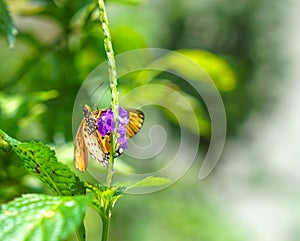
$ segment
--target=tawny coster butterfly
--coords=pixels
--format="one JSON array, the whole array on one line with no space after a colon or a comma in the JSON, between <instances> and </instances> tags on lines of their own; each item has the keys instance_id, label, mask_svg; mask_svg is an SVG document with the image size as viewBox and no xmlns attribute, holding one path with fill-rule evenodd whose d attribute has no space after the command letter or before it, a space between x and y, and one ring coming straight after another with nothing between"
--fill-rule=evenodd
<instances>
[{"instance_id":1,"label":"tawny coster butterfly","mask_svg":"<svg viewBox=\"0 0 300 241\"><path fill-rule=\"evenodd\" d=\"M74 157L74 163L76 168L82 172L85 172L88 164L88 153L103 166L106 167L109 162L111 147L111 138L112 132L108 130L105 135L99 132L98 123L104 115L108 113L110 109L99 110L91 111L91 109L88 105L84 105L83 108L84 117L79 126L76 136L75 140ZM126 129L124 137L127 140L136 134L141 128L143 124L144 120L144 115L142 111L134 109L126 109L120 108L127 113L128 120L126 123L124 130ZM124 151L124 149L120 143L116 141L116 156L121 155ZM121 122L119 120L119 127ZM121 116L120 112L118 116ZM120 136L119 132L117 136Z\"/></svg>"}]
</instances>

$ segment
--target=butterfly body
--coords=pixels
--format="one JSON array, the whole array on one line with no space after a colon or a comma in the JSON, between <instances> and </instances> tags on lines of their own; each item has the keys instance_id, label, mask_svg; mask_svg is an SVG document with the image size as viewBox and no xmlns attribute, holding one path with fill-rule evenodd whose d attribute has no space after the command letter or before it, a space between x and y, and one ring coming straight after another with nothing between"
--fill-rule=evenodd
<instances>
[{"instance_id":1,"label":"butterfly body","mask_svg":"<svg viewBox=\"0 0 300 241\"><path fill-rule=\"evenodd\" d=\"M75 140L74 157L74 163L76 168L81 171L85 172L88 162L88 153L101 165L105 167L108 165L110 156L111 148L111 140L112 132L108 132L102 136L98 129L98 123L104 116L108 111L109 109L91 111L90 107L88 105L84 105L83 108L84 117L79 126L76 136ZM135 135L141 128L144 120L144 115L141 111L133 109L125 109L128 113L128 117L129 121L126 127L126 139L128 139ZM116 142L116 156L121 155L124 151L124 149L120 147L120 143Z\"/></svg>"}]
</instances>

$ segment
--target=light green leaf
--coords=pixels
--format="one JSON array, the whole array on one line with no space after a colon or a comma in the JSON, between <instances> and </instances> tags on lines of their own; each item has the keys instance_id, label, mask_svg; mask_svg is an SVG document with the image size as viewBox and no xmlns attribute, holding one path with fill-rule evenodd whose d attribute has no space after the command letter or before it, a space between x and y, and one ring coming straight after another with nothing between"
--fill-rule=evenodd
<instances>
[{"instance_id":1,"label":"light green leaf","mask_svg":"<svg viewBox=\"0 0 300 241\"><path fill-rule=\"evenodd\" d=\"M81 194L85 193L85 189L82 182L79 179L67 166L60 162L58 162L54 151L50 149L50 147L42 143L33 141L21 143L0 130L0 136L11 145L12 149L19 157L22 160L23 164L30 173L38 177L41 181L47 185L50 190L59 195L70 195Z\"/></svg>"},{"instance_id":2,"label":"light green leaf","mask_svg":"<svg viewBox=\"0 0 300 241\"><path fill-rule=\"evenodd\" d=\"M178 52L190 58L194 61L206 71L212 79L217 87L219 91L230 91L236 87L236 77L235 73L229 64L222 57L207 51L201 50L179 50Z\"/></svg>"},{"instance_id":3,"label":"light green leaf","mask_svg":"<svg viewBox=\"0 0 300 241\"><path fill-rule=\"evenodd\" d=\"M11 137L4 132L0 129L0 135L3 139L4 140L9 144L12 146L16 146L22 143L17 140Z\"/></svg>"},{"instance_id":4,"label":"light green leaf","mask_svg":"<svg viewBox=\"0 0 300 241\"><path fill-rule=\"evenodd\" d=\"M160 177L149 176L136 183L127 187L127 190L134 188L141 187L160 186L162 186L167 184L170 183L170 180L166 178Z\"/></svg>"},{"instance_id":5,"label":"light green leaf","mask_svg":"<svg viewBox=\"0 0 300 241\"><path fill-rule=\"evenodd\" d=\"M133 5L138 5L142 3L143 2L145 1L143 0L110 0L110 2L115 2L124 4Z\"/></svg>"},{"instance_id":6,"label":"light green leaf","mask_svg":"<svg viewBox=\"0 0 300 241\"><path fill-rule=\"evenodd\" d=\"M191 80L204 83L213 81L219 91L223 91L224 92L233 90L236 86L236 75L233 69L227 62L224 58L220 56L207 51L196 49L192 49L186 50L182 49L176 51L177 53L172 52L164 56L156 61L155 66L159 66L159 68L174 71L184 78L187 78ZM161 73L161 71L141 71L139 77L144 83L151 80ZM200 70L197 71L203 71L202 76L199 75L199 72L195 71L195 67L198 65ZM191 60L192 61L197 64L196 66L191 64ZM182 54L182 57L176 53ZM185 56L188 58L183 57Z\"/></svg>"},{"instance_id":7,"label":"light green leaf","mask_svg":"<svg viewBox=\"0 0 300 241\"><path fill-rule=\"evenodd\" d=\"M13 119L18 119L20 118L28 115L28 113L33 112L37 105L41 105L42 102L45 102L51 99L57 98L59 94L58 91L54 90L49 90L47 91L40 91L29 93L24 96L23 94L8 94L0 93L0 109L1 107L3 117L8 119L15 118Z\"/></svg>"},{"instance_id":8,"label":"light green leaf","mask_svg":"<svg viewBox=\"0 0 300 241\"><path fill-rule=\"evenodd\" d=\"M16 240L20 241L27 240L33 241L38 240L50 241L63 240L69 236L82 222L85 212L91 198L91 196L76 196L70 197L42 195L36 194L27 194L6 204L2 205L0 215L0 240L5 241Z\"/></svg>"},{"instance_id":9,"label":"light green leaf","mask_svg":"<svg viewBox=\"0 0 300 241\"><path fill-rule=\"evenodd\" d=\"M6 34L9 47L13 47L14 46L15 38L17 31L15 27L12 19L5 3L4 0L0 0L0 29L2 29Z\"/></svg>"},{"instance_id":10,"label":"light green leaf","mask_svg":"<svg viewBox=\"0 0 300 241\"><path fill-rule=\"evenodd\" d=\"M156 79L161 85L151 85L151 84L143 86L143 98L140 98L140 94L136 94L135 90L130 90L130 98L125 98L127 99L121 101L124 106L132 106L137 103L142 106L148 103L162 103L165 108L170 111L162 110L168 118L170 120L175 124L185 128L191 131L196 134L200 134L204 136L209 136L211 129L210 122L201 103L194 97L183 91L179 89L174 89L170 88L171 84L168 80ZM190 121L186 121L186 117L190 117ZM153 73L151 70L149 74ZM146 70L144 73L147 74Z\"/></svg>"}]
</instances>

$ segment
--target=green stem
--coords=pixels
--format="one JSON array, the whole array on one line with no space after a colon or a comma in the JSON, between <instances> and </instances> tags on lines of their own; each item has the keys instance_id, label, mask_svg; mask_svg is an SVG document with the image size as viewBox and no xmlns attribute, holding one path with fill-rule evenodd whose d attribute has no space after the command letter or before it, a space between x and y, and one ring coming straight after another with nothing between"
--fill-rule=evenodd
<instances>
[{"instance_id":1,"label":"green stem","mask_svg":"<svg viewBox=\"0 0 300 241\"><path fill-rule=\"evenodd\" d=\"M101 241L107 241L108 239L109 225L110 221L110 217L102 217L102 236Z\"/></svg>"},{"instance_id":2,"label":"green stem","mask_svg":"<svg viewBox=\"0 0 300 241\"><path fill-rule=\"evenodd\" d=\"M75 230L75 233L78 241L84 241L85 239L85 229L83 223Z\"/></svg>"},{"instance_id":3,"label":"green stem","mask_svg":"<svg viewBox=\"0 0 300 241\"><path fill-rule=\"evenodd\" d=\"M110 86L111 94L111 107L114 114L114 120L116 124L116 128L112 134L111 141L111 151L109 163L107 168L106 179L106 185L108 190L112 188L112 184L114 171L113 167L114 163L114 158L116 150L115 151L117 137L118 119L118 104L119 106L117 87L117 77L116 66L109 27L108 20L105 8L104 0L98 0L98 4L100 12L100 20L103 32L104 40L104 46L108 61L108 70ZM107 196L110 198L103 200L100 195L98 195L98 201L100 201L102 208L100 208L101 212L100 212L102 220L102 241L108 241L109 226L112 208L111 201L111 195Z\"/></svg>"},{"instance_id":4,"label":"green stem","mask_svg":"<svg viewBox=\"0 0 300 241\"><path fill-rule=\"evenodd\" d=\"M112 182L114 170L113 168L116 142L117 138L118 116L118 104L119 106L117 87L117 77L116 66L112 44L111 37L109 29L108 20L105 8L104 1L102 0L98 0L98 4L100 12L100 20L103 32L104 38L104 46L108 61L108 69L110 85L111 95L112 99L111 104L112 111L114 114L114 120L116 124L116 127L112 135L111 144L112 142L111 148L111 152L109 164L107 168L106 183L107 187L112 187Z\"/></svg>"}]
</instances>

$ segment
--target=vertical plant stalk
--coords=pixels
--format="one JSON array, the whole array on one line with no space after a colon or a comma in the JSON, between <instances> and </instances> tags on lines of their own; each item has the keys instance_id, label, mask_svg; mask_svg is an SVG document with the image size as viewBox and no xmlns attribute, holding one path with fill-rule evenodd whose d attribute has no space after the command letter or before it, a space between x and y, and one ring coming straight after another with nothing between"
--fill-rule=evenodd
<instances>
[{"instance_id":1,"label":"vertical plant stalk","mask_svg":"<svg viewBox=\"0 0 300 241\"><path fill-rule=\"evenodd\" d=\"M117 137L118 119L118 107L119 105L117 87L117 77L116 66L112 44L111 37L109 29L108 20L105 8L104 1L102 0L98 0L98 4L100 12L100 20L103 32L104 38L104 46L108 61L108 69L110 85L111 95L112 100L111 102L112 106L111 107L114 114L114 120L116 124L116 127L112 135L111 144L112 142L111 148L111 152L109 164L107 168L106 183L107 187L112 187L112 180L114 171L113 167L114 163L115 149Z\"/></svg>"},{"instance_id":2,"label":"vertical plant stalk","mask_svg":"<svg viewBox=\"0 0 300 241\"><path fill-rule=\"evenodd\" d=\"M102 218L102 236L101 241L107 241L108 239L108 234L109 228L110 218Z\"/></svg>"},{"instance_id":3,"label":"vertical plant stalk","mask_svg":"<svg viewBox=\"0 0 300 241\"><path fill-rule=\"evenodd\" d=\"M111 141L111 151L109 163L107 168L106 179L106 185L109 190L112 186L112 183L114 171L113 167L114 163L115 150L117 138L118 120L119 113L118 112L119 100L118 102L117 81L117 77L116 66L109 27L108 20L105 8L104 0L98 0L99 12L100 20L104 37L104 46L108 61L108 70L110 86L111 94L111 107L114 114L114 119L116 126L112 134ZM98 199L100 202L102 211L100 213L102 221L102 241L108 241L109 226L111 215L113 205L111 205L110 194L108 200L101 200L100 195L98 195Z\"/></svg>"},{"instance_id":4,"label":"vertical plant stalk","mask_svg":"<svg viewBox=\"0 0 300 241\"><path fill-rule=\"evenodd\" d=\"M109 228L110 220L113 208L115 203L121 195L116 195L116 188L112 187L113 188L109 188L103 185L102 187L85 182L84 184L87 189L94 192L96 196L96 198L92 203L92 207L100 214L102 221L102 236L101 241L106 241L108 240Z\"/></svg>"}]
</instances>

